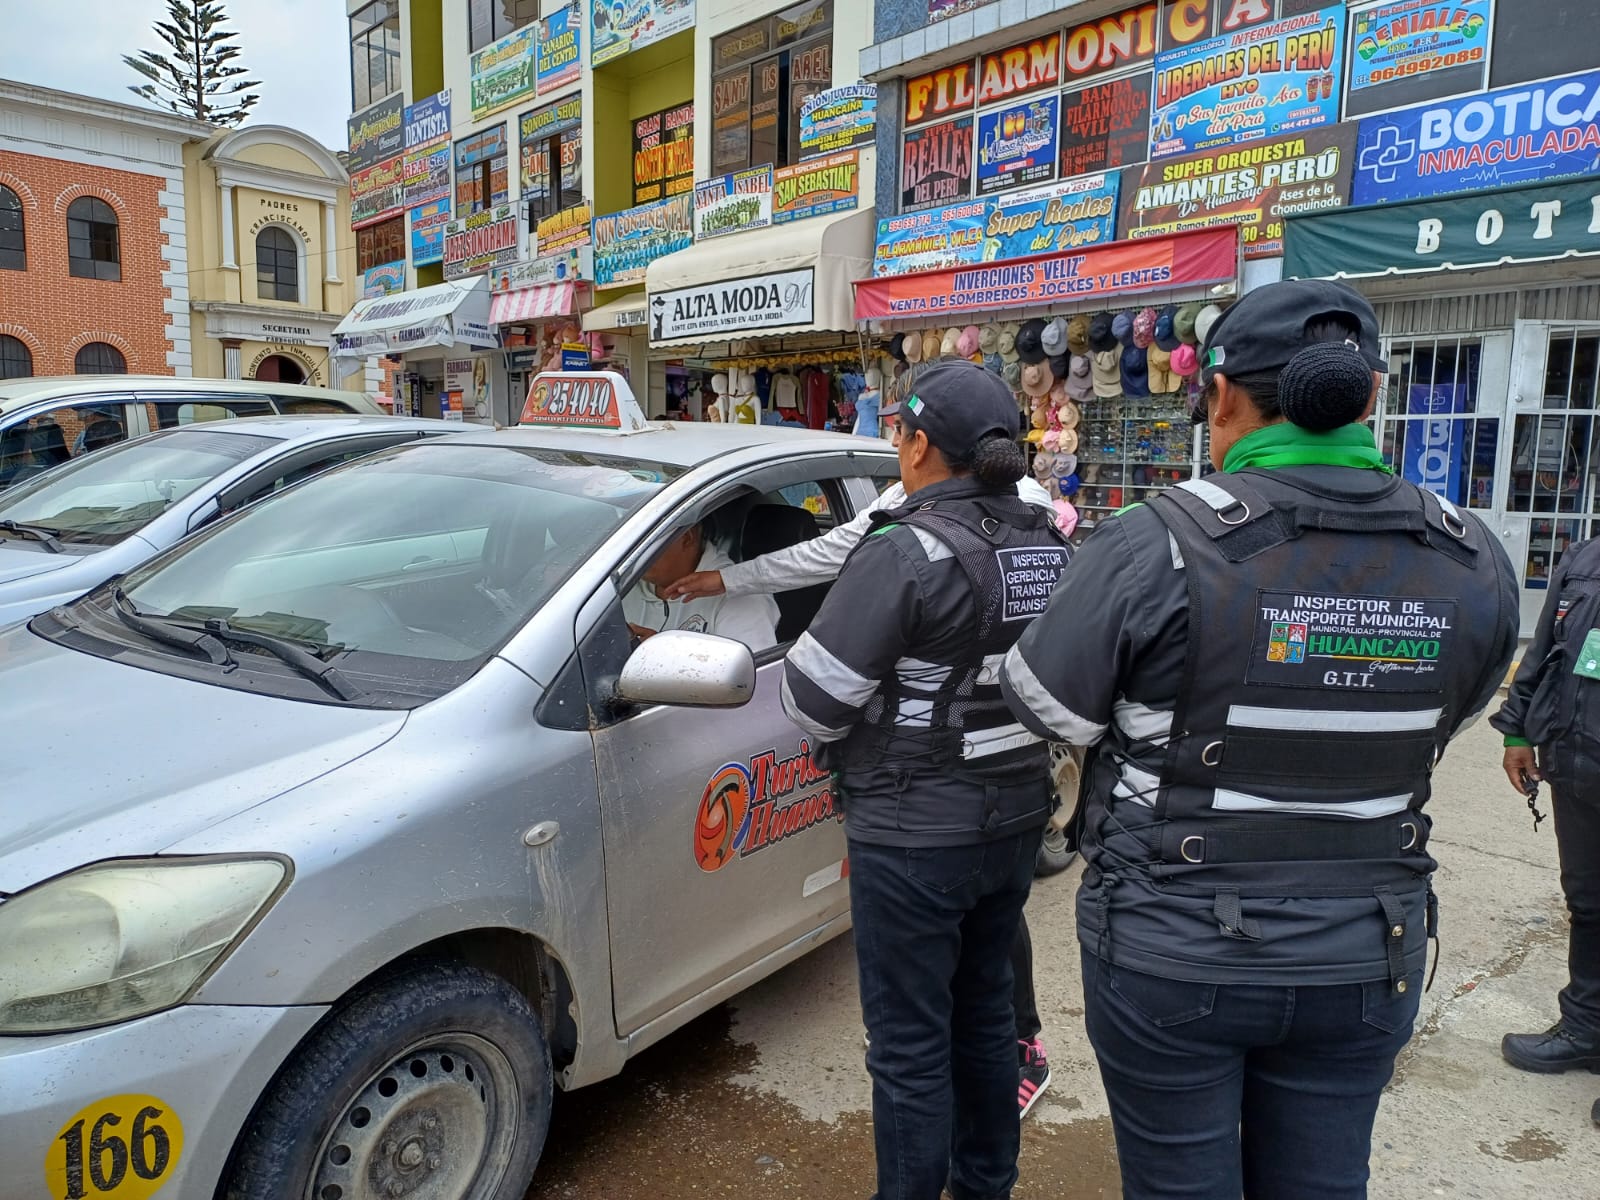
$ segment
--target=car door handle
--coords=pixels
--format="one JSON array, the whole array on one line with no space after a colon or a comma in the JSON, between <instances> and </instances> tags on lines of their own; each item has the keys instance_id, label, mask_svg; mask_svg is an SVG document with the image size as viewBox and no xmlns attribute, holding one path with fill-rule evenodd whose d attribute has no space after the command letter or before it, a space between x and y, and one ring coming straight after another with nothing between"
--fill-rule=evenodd
<instances>
[{"instance_id":1,"label":"car door handle","mask_svg":"<svg viewBox=\"0 0 1600 1200\"><path fill-rule=\"evenodd\" d=\"M421 570L427 568L448 565L449 559L420 557L405 564L401 567L402 572Z\"/></svg>"}]
</instances>

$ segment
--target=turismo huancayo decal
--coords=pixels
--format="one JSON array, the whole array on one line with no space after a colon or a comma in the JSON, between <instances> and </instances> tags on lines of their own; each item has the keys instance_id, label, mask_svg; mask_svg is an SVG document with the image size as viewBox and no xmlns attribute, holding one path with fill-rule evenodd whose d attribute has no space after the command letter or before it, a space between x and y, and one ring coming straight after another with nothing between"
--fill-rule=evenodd
<instances>
[{"instance_id":1,"label":"turismo huancayo decal","mask_svg":"<svg viewBox=\"0 0 1600 1200\"><path fill-rule=\"evenodd\" d=\"M818 766L811 756L809 742L802 737L795 755L779 759L777 748L753 757L749 762L731 762L720 767L710 776L697 809L692 850L701 871L714 873L736 858L745 858L829 821L843 821L843 814L828 772Z\"/></svg>"}]
</instances>

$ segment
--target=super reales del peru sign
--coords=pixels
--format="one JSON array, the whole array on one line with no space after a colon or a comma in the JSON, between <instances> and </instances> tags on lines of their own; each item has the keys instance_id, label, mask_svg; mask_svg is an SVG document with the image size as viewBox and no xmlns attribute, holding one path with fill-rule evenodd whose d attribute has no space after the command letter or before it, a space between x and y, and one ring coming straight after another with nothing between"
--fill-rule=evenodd
<instances>
[{"instance_id":1,"label":"super reales del peru sign","mask_svg":"<svg viewBox=\"0 0 1600 1200\"><path fill-rule=\"evenodd\" d=\"M649 297L650 340L654 342L697 337L721 342L727 334L763 331L811 324L814 319L814 274L811 267L761 276L653 293Z\"/></svg>"}]
</instances>

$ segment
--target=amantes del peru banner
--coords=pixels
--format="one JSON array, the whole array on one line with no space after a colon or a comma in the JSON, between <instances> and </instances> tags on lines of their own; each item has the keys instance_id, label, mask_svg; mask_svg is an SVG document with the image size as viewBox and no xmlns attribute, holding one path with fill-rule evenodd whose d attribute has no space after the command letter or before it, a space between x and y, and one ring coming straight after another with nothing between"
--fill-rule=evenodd
<instances>
[{"instance_id":1,"label":"amantes del peru banner","mask_svg":"<svg viewBox=\"0 0 1600 1200\"><path fill-rule=\"evenodd\" d=\"M1347 123L1204 154L1128 168L1125 174L1120 236L1127 239L1167 235L1178 231L1230 224L1239 224L1244 257L1253 258L1282 254L1286 217L1348 206L1355 131Z\"/></svg>"},{"instance_id":2,"label":"amantes del peru banner","mask_svg":"<svg viewBox=\"0 0 1600 1200\"><path fill-rule=\"evenodd\" d=\"M695 0L588 0L591 16L591 64L596 67L695 25Z\"/></svg>"},{"instance_id":3,"label":"amantes del peru banner","mask_svg":"<svg viewBox=\"0 0 1600 1200\"><path fill-rule=\"evenodd\" d=\"M1353 204L1363 205L1526 184L1591 174L1600 168L1600 70L1496 90L1474 96L1387 113L1360 121Z\"/></svg>"},{"instance_id":4,"label":"amantes del peru banner","mask_svg":"<svg viewBox=\"0 0 1600 1200\"><path fill-rule=\"evenodd\" d=\"M1117 242L1079 252L859 281L856 285L855 317L859 320L901 318L1090 299L1209 284L1234 279L1238 270L1238 240L1234 228L1221 228L1135 242Z\"/></svg>"},{"instance_id":5,"label":"amantes del peru banner","mask_svg":"<svg viewBox=\"0 0 1600 1200\"><path fill-rule=\"evenodd\" d=\"M883 276L925 271L981 262L989 202L977 200L935 209L902 214L878 220L873 275Z\"/></svg>"},{"instance_id":6,"label":"amantes del peru banner","mask_svg":"<svg viewBox=\"0 0 1600 1200\"><path fill-rule=\"evenodd\" d=\"M1343 5L1335 5L1157 55L1151 117L1150 158L1170 157L1315 127L1337 121L1345 13Z\"/></svg>"}]
</instances>

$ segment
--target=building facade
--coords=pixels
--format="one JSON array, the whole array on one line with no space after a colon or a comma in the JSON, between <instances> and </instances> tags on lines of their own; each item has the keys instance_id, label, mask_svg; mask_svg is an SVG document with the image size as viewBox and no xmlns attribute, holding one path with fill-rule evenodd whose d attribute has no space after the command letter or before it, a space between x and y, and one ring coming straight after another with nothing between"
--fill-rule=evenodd
<instances>
[{"instance_id":1,"label":"building facade","mask_svg":"<svg viewBox=\"0 0 1600 1200\"><path fill-rule=\"evenodd\" d=\"M187 187L184 170L185 151L214 133L208 125L151 110L9 81L0 81L0 377L109 373L192 374L195 364L190 310Z\"/></svg>"},{"instance_id":2,"label":"building facade","mask_svg":"<svg viewBox=\"0 0 1600 1200\"><path fill-rule=\"evenodd\" d=\"M316 141L284 126L260 125L217 133L184 149L187 249L193 373L199 376L256 379L371 390L364 360L336 363L329 351L333 329L359 297L354 241L350 235L348 177L337 157Z\"/></svg>"}]
</instances>

